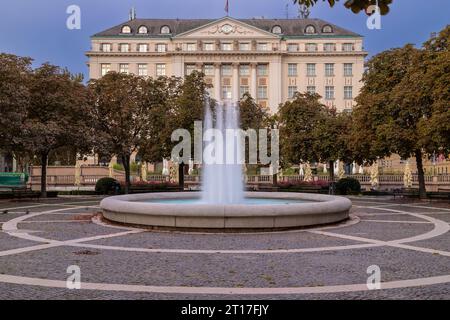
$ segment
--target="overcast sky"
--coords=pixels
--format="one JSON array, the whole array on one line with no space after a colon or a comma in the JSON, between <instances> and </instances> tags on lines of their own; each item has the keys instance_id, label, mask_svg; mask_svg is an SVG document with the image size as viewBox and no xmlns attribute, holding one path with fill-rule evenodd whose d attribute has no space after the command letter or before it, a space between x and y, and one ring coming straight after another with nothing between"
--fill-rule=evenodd
<instances>
[{"instance_id":1,"label":"overcast sky","mask_svg":"<svg viewBox=\"0 0 450 320\"><path fill-rule=\"evenodd\" d=\"M220 18L224 16L225 0L12 0L1 0L0 15L0 51L34 58L36 65L46 61L69 68L73 72L81 72L87 75L86 57L84 53L90 48L89 37L93 34L126 21L130 7L135 6L138 18ZM421 45L434 32L438 32L449 24L450 0L395 0L389 15L382 17L382 30L368 30L366 26L367 15L363 14L355 15L343 7L343 0L331 9L328 4L320 1L313 9L310 17L323 19L365 36L365 49L372 55L390 48L402 46L407 43ZM286 5L289 4L288 12L290 18L297 17L297 7L292 4L292 0L230 0L230 16L237 18L265 17L270 18L286 18ZM67 30L66 25L67 16L66 11L68 6L74 4L80 6L82 17L81 30Z\"/></svg>"}]
</instances>

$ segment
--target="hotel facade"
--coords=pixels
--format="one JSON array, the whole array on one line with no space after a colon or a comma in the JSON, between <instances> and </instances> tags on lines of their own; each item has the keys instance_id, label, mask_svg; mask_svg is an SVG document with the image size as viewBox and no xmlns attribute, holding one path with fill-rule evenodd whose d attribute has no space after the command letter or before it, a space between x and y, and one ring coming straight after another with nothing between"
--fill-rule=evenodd
<instances>
[{"instance_id":1,"label":"hotel facade","mask_svg":"<svg viewBox=\"0 0 450 320\"><path fill-rule=\"evenodd\" d=\"M110 71L114 71L152 77L167 76L183 77L195 70L202 71L208 83L212 85L210 92L211 97L220 100L238 101L246 91L262 106L269 108L272 113L277 112L279 104L292 99L296 92L311 92L321 94L323 103L340 111L350 111L362 85L361 80L364 69L364 60L367 54L364 50L362 36L322 20L318 19L235 19L228 16L217 20L199 19L133 19L92 36L91 41L91 50L87 53L90 78L97 79Z\"/></svg>"}]
</instances>

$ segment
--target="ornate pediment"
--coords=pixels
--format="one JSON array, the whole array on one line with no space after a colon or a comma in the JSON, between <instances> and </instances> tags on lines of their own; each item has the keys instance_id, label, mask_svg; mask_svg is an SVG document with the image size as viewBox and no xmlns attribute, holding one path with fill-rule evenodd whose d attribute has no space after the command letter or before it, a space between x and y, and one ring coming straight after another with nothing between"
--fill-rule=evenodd
<instances>
[{"instance_id":1,"label":"ornate pediment","mask_svg":"<svg viewBox=\"0 0 450 320\"><path fill-rule=\"evenodd\" d=\"M261 29L251 26L237 20L230 18L225 18L219 20L189 31L179 35L175 38L203 38L207 37L212 38L223 38L228 36L233 38L240 37L263 38L274 39L278 38L278 36Z\"/></svg>"}]
</instances>

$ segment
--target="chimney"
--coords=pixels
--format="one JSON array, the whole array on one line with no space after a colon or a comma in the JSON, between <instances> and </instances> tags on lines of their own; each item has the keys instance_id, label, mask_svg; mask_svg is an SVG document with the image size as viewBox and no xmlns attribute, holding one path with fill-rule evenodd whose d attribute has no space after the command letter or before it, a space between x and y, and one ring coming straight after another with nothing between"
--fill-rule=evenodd
<instances>
[{"instance_id":1,"label":"chimney","mask_svg":"<svg viewBox=\"0 0 450 320\"><path fill-rule=\"evenodd\" d=\"M130 10L129 14L129 18L130 22L131 20L135 20L136 18L136 11L134 7L133 6Z\"/></svg>"}]
</instances>

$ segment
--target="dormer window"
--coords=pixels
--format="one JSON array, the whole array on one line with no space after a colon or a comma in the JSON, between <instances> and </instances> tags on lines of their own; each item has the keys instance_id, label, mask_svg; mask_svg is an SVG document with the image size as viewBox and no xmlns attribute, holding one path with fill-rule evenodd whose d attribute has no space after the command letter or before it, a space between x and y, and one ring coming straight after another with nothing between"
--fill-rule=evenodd
<instances>
[{"instance_id":1,"label":"dormer window","mask_svg":"<svg viewBox=\"0 0 450 320\"><path fill-rule=\"evenodd\" d=\"M138 30L138 33L141 34L147 34L148 32L148 28L145 26L140 26Z\"/></svg>"},{"instance_id":2,"label":"dormer window","mask_svg":"<svg viewBox=\"0 0 450 320\"><path fill-rule=\"evenodd\" d=\"M121 30L121 33L124 34L130 34L131 32L131 27L126 25L127 26L123 26Z\"/></svg>"},{"instance_id":3,"label":"dormer window","mask_svg":"<svg viewBox=\"0 0 450 320\"><path fill-rule=\"evenodd\" d=\"M171 32L170 28L167 26L162 26L161 29L160 33L163 34L170 34Z\"/></svg>"},{"instance_id":4,"label":"dormer window","mask_svg":"<svg viewBox=\"0 0 450 320\"><path fill-rule=\"evenodd\" d=\"M314 26L310 25L308 25L305 30L305 33L308 34L315 34L316 32L316 28Z\"/></svg>"},{"instance_id":5,"label":"dormer window","mask_svg":"<svg viewBox=\"0 0 450 320\"><path fill-rule=\"evenodd\" d=\"M329 25L325 25L322 30L323 33L333 33L333 28Z\"/></svg>"},{"instance_id":6,"label":"dormer window","mask_svg":"<svg viewBox=\"0 0 450 320\"><path fill-rule=\"evenodd\" d=\"M276 27L275 25L272 29L272 33L277 34L282 34L282 29L281 27L277 25Z\"/></svg>"}]
</instances>

